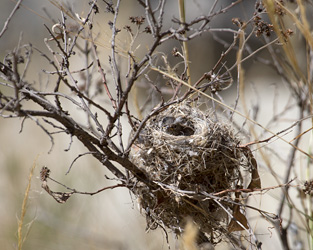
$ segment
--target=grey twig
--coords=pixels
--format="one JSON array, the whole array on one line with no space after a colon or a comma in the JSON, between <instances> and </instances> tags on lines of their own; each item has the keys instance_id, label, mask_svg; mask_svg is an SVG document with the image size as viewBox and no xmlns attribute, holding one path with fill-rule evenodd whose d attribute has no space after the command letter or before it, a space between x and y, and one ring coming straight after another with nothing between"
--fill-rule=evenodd
<instances>
[{"instance_id":1,"label":"grey twig","mask_svg":"<svg viewBox=\"0 0 313 250\"><path fill-rule=\"evenodd\" d=\"M20 7L21 4L23 0L19 0L16 4L14 8L11 12L9 16L5 22L3 27L0 33L0 38L2 37L5 32L8 28L8 26L12 18L16 12Z\"/></svg>"}]
</instances>

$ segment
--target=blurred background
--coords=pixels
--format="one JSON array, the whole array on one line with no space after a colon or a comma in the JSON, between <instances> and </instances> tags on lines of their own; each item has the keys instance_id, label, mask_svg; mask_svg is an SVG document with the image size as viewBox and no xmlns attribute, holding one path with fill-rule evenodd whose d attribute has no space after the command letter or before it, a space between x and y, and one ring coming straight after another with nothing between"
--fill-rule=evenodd
<instances>
[{"instance_id":1,"label":"blurred background","mask_svg":"<svg viewBox=\"0 0 313 250\"><path fill-rule=\"evenodd\" d=\"M145 233L146 223L129 191L123 188L105 191L93 196L75 195L64 204L59 204L41 188L39 173L43 165L52 169L51 177L77 190L91 192L117 183L104 178L106 174L112 177L101 164L89 156L84 156L77 161L68 175L64 175L76 156L86 151L74 138L70 151L64 151L69 147L70 138L56 135L53 150L49 153L51 145L50 139L34 122L27 120L22 125L22 119L0 119L0 222L0 244L2 249L17 249L17 230L25 191L31 167L35 164L36 168L31 183L31 188L23 230L25 238L23 249L154 249L167 249L166 238L161 229ZM290 90L272 68L267 67L253 59L243 63L246 83L246 101L252 114L255 108L259 109L256 120L266 127L277 132L287 127L294 121L298 119L298 115L292 105L296 106ZM44 44L44 39L50 36L44 24L51 28L55 23L50 19L61 20L60 10L51 1L24 0L20 8L9 23L8 29L0 40L0 59L2 60L9 50L13 50L22 38L22 43L30 43L44 52L50 53ZM225 47L210 35L205 34L189 43L192 79L198 79L204 72L208 72L215 64ZM261 219L258 213L248 211L250 221L265 249L282 249L276 232L266 219ZM286 167L275 157L271 158L269 163L262 161L259 151L254 152L259 164L259 170L263 187L278 185L268 166L283 180ZM255 1L243 1L227 13L214 20L211 27L232 27L231 17L249 17L254 10ZM98 39L103 47L101 54L103 62L107 62L110 31L108 23L111 17L102 11L97 18L96 31L100 33ZM250 203L266 211L277 213L278 200L283 196L281 190L275 189L261 196L250 198ZM42 71L49 64L37 54L32 58L32 64L27 74L28 82L48 81ZM211 7L211 1L195 1L187 1L186 13L189 20L209 11ZM119 23L128 22L129 16L144 15L144 10L138 7L137 1L123 1ZM275 148L275 154L286 160L291 147L280 141L274 141L264 151L271 152ZM0 29L4 24L16 3L12 0L2 0L0 11ZM165 16L165 28L171 26L171 19L178 16L177 1L168 1ZM81 0L65 2L83 17L89 9L88 1ZM295 232L290 234L300 245L292 249L305 249L305 233L298 226L295 218ZM236 101L237 90L235 85L221 94L227 104L231 105ZM302 168L306 160L300 154L297 159L299 166L295 167L294 176L298 176L299 184L304 178ZM299 57L303 51L299 33L293 36L295 47L299 47ZM162 48L164 53L170 55L173 46L180 46L178 42L173 42ZM224 41L232 42L233 34L225 32L217 35ZM249 44L253 50L260 46L259 41L254 37ZM235 62L235 52L229 55L225 60L231 65ZM175 249L175 235L169 234L171 247ZM273 121L273 116L285 110L279 121ZM218 1L219 6L226 6L233 1ZM303 140L302 148L307 148L310 140ZM291 140L295 134L291 132L284 137ZM239 124L245 123L243 118L235 117ZM267 52L262 50L260 57L268 57ZM62 187L50 185L53 190L58 191ZM75 62L79 69L85 62ZM256 127L257 132L261 137L262 131ZM138 86L140 93L146 91ZM227 249L222 245L218 249ZM145 53L144 49L137 54ZM245 143L250 141L245 137ZM289 216L286 210L285 217ZM295 191L294 198L298 195ZM99 2L100 7L104 4ZM310 125L305 123L304 127Z\"/></svg>"}]
</instances>

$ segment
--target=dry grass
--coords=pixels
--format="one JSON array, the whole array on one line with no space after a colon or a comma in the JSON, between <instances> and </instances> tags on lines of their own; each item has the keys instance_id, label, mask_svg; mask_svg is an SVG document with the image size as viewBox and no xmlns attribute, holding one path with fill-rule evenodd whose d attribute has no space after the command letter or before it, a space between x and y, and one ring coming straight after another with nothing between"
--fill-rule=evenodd
<instances>
[{"instance_id":1,"label":"dry grass","mask_svg":"<svg viewBox=\"0 0 313 250\"><path fill-rule=\"evenodd\" d=\"M30 232L30 228L33 222L28 223L28 228L25 234L23 236L23 233L24 221L27 211L27 205L29 197L29 193L31 188L31 183L35 168L36 168L36 163L37 159L36 159L33 164L30 171L28 178L28 183L26 188L22 205L20 219L19 217L18 224L18 232L17 230L18 238L18 250L21 250L29 232Z\"/></svg>"}]
</instances>

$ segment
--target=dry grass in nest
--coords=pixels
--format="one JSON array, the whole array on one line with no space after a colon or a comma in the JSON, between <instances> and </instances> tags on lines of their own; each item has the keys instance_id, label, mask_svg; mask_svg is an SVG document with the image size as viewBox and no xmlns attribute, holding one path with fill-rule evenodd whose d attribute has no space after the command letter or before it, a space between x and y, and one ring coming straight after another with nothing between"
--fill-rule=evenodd
<instances>
[{"instance_id":1,"label":"dry grass in nest","mask_svg":"<svg viewBox=\"0 0 313 250\"><path fill-rule=\"evenodd\" d=\"M215 122L210 114L207 114L185 102L180 104L172 105L147 122L136 142L136 149L132 156L133 162L140 168L146 171L151 180L159 186L154 191L143 184L138 184L133 191L137 195L141 207L146 215L148 229L154 229L160 226L170 228L178 234L182 233L184 227L185 219L189 216L197 224L202 235L200 241L209 241L215 244L224 233L243 229L240 226L228 223L232 220L227 214L226 210L236 217L240 223L247 227L246 219L240 211L240 207L220 199L220 205L212 199L204 198L203 194L213 194L225 190L243 187L243 170L252 172L250 154L246 154L244 148L238 147L240 141L228 124L221 122ZM238 196L226 192L223 196L238 202Z\"/></svg>"}]
</instances>

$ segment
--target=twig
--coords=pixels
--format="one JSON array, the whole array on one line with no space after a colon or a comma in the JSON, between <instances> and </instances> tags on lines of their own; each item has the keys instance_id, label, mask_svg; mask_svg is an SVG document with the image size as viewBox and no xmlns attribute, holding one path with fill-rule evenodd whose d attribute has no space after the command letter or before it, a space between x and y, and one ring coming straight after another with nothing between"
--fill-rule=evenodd
<instances>
[{"instance_id":1,"label":"twig","mask_svg":"<svg viewBox=\"0 0 313 250\"><path fill-rule=\"evenodd\" d=\"M54 182L58 184L71 191L73 191L70 193L74 194L78 194L91 195L91 196L97 194L101 192L109 189L113 189L119 187L126 187L126 185L124 184L118 184L111 186L105 187L93 192L89 192L79 191L75 189L69 187L63 184L58 181L57 181L50 177L47 178Z\"/></svg>"},{"instance_id":2,"label":"twig","mask_svg":"<svg viewBox=\"0 0 313 250\"><path fill-rule=\"evenodd\" d=\"M21 2L24 0L18 0L18 1L15 6L13 10L11 12L9 16L5 22L3 27L0 33L0 38L2 37L5 32L8 28L8 26L12 18L15 13L19 8L21 4Z\"/></svg>"},{"instance_id":3,"label":"twig","mask_svg":"<svg viewBox=\"0 0 313 250\"><path fill-rule=\"evenodd\" d=\"M302 123L304 120L309 119L313 117L313 115L311 115L309 116L300 118L300 119L292 124L288 127L267 138L262 140L257 141L248 143L246 144L240 145L237 147L245 147L250 146L255 144L266 143L267 143L272 139L278 136L275 135L279 135ZM300 133L300 131L295 138L288 142L290 143L296 139L297 139L304 133ZM312 128L308 129L311 130Z\"/></svg>"},{"instance_id":4,"label":"twig","mask_svg":"<svg viewBox=\"0 0 313 250\"><path fill-rule=\"evenodd\" d=\"M189 57L189 53L188 46L186 41L182 41L183 45L184 59L186 67L188 83L190 85L192 84L191 77L190 62ZM186 23L185 16L186 16L185 9L185 5L184 1L186 0L178 0L179 2L179 12L181 25L184 26L185 21ZM186 37L186 33L185 33L182 35Z\"/></svg>"},{"instance_id":5,"label":"twig","mask_svg":"<svg viewBox=\"0 0 313 250\"><path fill-rule=\"evenodd\" d=\"M73 160L67 172L66 171L66 175L70 172L73 165L76 161L77 160L79 160L77 159L88 154L94 154L98 152L85 152L87 153L80 154Z\"/></svg>"},{"instance_id":6,"label":"twig","mask_svg":"<svg viewBox=\"0 0 313 250\"><path fill-rule=\"evenodd\" d=\"M227 193L232 192L236 193L235 192L251 193L249 192L261 192L274 189L285 187L289 187L291 182L292 182L297 178L293 178L293 179L289 181L285 184L281 184L276 186L264 188L257 188L249 189L245 188L239 189L232 189L224 190L220 192L212 194L215 196L218 196Z\"/></svg>"}]
</instances>

